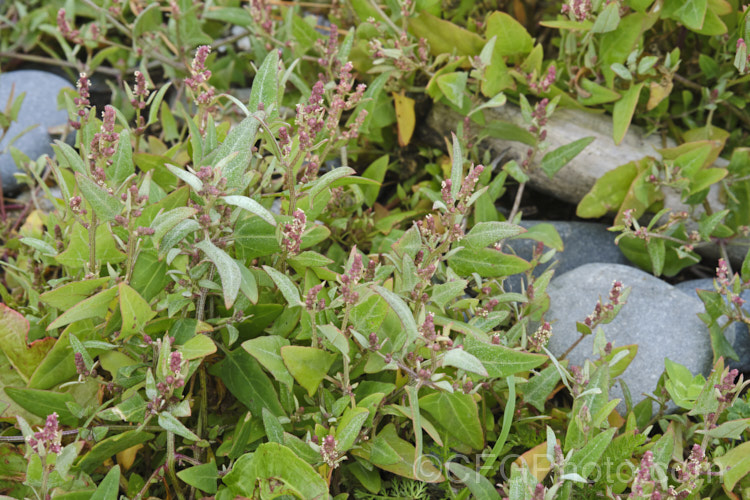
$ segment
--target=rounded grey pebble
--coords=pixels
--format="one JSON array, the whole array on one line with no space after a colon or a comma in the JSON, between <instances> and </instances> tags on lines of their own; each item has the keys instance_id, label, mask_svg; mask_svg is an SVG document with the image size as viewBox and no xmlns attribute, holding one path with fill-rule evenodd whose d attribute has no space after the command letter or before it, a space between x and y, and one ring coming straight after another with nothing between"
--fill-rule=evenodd
<instances>
[{"instance_id":1,"label":"rounded grey pebble","mask_svg":"<svg viewBox=\"0 0 750 500\"><path fill-rule=\"evenodd\" d=\"M534 276L539 276L555 262L555 276L559 276L582 265L592 263L608 263L629 265L629 262L614 242L616 234L607 230L607 225L593 222L571 221L543 221L529 220L520 222L521 227L529 228L542 223L548 223L554 226L563 241L564 248L562 252L557 252L550 261L537 267L534 271ZM519 256L526 260L530 260L537 242L529 239L507 240L507 245ZM520 274L509 278L505 282L505 290L519 293L523 292Z\"/></svg>"},{"instance_id":2,"label":"rounded grey pebble","mask_svg":"<svg viewBox=\"0 0 750 500\"><path fill-rule=\"evenodd\" d=\"M665 357L684 365L694 374L708 375L712 367L712 349L707 329L697 315L701 310L701 302L667 283L636 268L615 264L588 264L579 267L552 280L547 290L550 297L550 307L545 320L552 322L552 335L547 347L553 355L560 356L581 336L576 329L576 322L582 321L592 313L599 297L606 304L613 281L618 280L632 289L626 303L612 322L602 326L606 339L616 347L637 343L639 352L620 378L628 385L634 406L654 390L665 367ZM583 365L586 359L598 359L592 352L594 335L589 335L568 355L571 365ZM615 384L610 391L610 399L623 398L623 392L619 384ZM627 407L622 399L616 408L623 416Z\"/></svg>"},{"instance_id":3,"label":"rounded grey pebble","mask_svg":"<svg viewBox=\"0 0 750 500\"><path fill-rule=\"evenodd\" d=\"M9 152L4 152L11 140L28 127L35 125L11 144L34 160L46 154L52 156L51 138L48 132L48 128L66 124L69 118L65 109L57 110L57 96L62 88L75 88L65 79L52 73L36 70L20 70L0 74L0 104L4 107L14 86L14 97L26 92L16 123L12 123L6 135L0 143L0 172L4 194L11 194L18 190L18 184L13 174L19 171Z\"/></svg>"}]
</instances>

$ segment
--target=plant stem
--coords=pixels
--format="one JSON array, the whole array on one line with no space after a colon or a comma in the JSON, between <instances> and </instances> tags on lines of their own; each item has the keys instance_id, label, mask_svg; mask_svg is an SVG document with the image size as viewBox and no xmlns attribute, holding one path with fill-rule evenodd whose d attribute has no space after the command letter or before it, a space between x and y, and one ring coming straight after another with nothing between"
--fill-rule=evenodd
<instances>
[{"instance_id":1,"label":"plant stem","mask_svg":"<svg viewBox=\"0 0 750 500\"><path fill-rule=\"evenodd\" d=\"M203 321L205 314L205 304L208 292L208 289L204 287L200 289L200 294L196 308L196 320ZM214 278L215 266L212 265L209 271L208 281L210 281Z\"/></svg>"},{"instance_id":2,"label":"plant stem","mask_svg":"<svg viewBox=\"0 0 750 500\"><path fill-rule=\"evenodd\" d=\"M558 358L558 360L562 360L582 341L585 336L586 335L582 334L581 335L563 354Z\"/></svg>"},{"instance_id":3,"label":"plant stem","mask_svg":"<svg viewBox=\"0 0 750 500\"><path fill-rule=\"evenodd\" d=\"M96 231L98 222L95 214L92 209L92 216L90 225L88 230L89 234L89 273L98 276L98 272L96 260Z\"/></svg>"},{"instance_id":4,"label":"plant stem","mask_svg":"<svg viewBox=\"0 0 750 500\"><path fill-rule=\"evenodd\" d=\"M526 182L519 183L519 186L511 212L508 218L509 223L510 221L512 224L519 210L522 196L525 188Z\"/></svg>"},{"instance_id":5,"label":"plant stem","mask_svg":"<svg viewBox=\"0 0 750 500\"><path fill-rule=\"evenodd\" d=\"M179 481L176 475L175 465L176 461L175 452L175 436L173 432L167 430L167 455L166 462L168 473L173 484L177 496L180 500L184 500L184 495L179 485Z\"/></svg>"}]
</instances>

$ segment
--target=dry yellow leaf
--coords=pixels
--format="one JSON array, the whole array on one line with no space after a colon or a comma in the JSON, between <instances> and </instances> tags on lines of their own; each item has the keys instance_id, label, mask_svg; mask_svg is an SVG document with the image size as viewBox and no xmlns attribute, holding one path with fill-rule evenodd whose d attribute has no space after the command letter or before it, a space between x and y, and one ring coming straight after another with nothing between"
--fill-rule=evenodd
<instances>
[{"instance_id":1,"label":"dry yellow leaf","mask_svg":"<svg viewBox=\"0 0 750 500\"><path fill-rule=\"evenodd\" d=\"M415 101L403 94L399 94L392 92L397 120L399 146L404 147L408 145L414 132L415 124L415 113L414 111Z\"/></svg>"},{"instance_id":2,"label":"dry yellow leaf","mask_svg":"<svg viewBox=\"0 0 750 500\"><path fill-rule=\"evenodd\" d=\"M117 459L117 463L121 466L123 470L128 471L133 464L138 452L143 446L141 443L132 447L117 453L116 457Z\"/></svg>"},{"instance_id":3,"label":"dry yellow leaf","mask_svg":"<svg viewBox=\"0 0 750 500\"><path fill-rule=\"evenodd\" d=\"M673 88L673 84L671 80L658 83L652 81L649 86L650 90L650 94L647 106L647 110L652 110L662 102L665 98L669 96Z\"/></svg>"},{"instance_id":4,"label":"dry yellow leaf","mask_svg":"<svg viewBox=\"0 0 750 500\"><path fill-rule=\"evenodd\" d=\"M545 441L529 450L516 459L515 464L521 467L525 463L533 476L540 482L541 482L551 469L551 464L547 458L546 454L547 450L547 443Z\"/></svg>"}]
</instances>

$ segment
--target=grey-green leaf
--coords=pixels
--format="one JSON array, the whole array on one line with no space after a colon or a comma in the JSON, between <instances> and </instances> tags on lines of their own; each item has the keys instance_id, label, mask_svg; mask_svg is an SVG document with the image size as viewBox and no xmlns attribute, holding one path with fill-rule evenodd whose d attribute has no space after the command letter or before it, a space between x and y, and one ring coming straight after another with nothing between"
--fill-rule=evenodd
<instances>
[{"instance_id":1,"label":"grey-green leaf","mask_svg":"<svg viewBox=\"0 0 750 500\"><path fill-rule=\"evenodd\" d=\"M226 203L239 207L256 215L273 226L275 226L276 222L271 212L270 212L259 203L249 197L243 196L232 195L230 196L224 196L223 199Z\"/></svg>"},{"instance_id":2,"label":"grey-green leaf","mask_svg":"<svg viewBox=\"0 0 750 500\"><path fill-rule=\"evenodd\" d=\"M585 137L560 147L546 154L541 163L541 168L551 179L557 172L574 158L594 140L594 137Z\"/></svg>"},{"instance_id":3,"label":"grey-green leaf","mask_svg":"<svg viewBox=\"0 0 750 500\"><path fill-rule=\"evenodd\" d=\"M258 111L258 104L263 103L266 110L272 109L277 109L278 81L278 66L279 58L277 50L271 50L265 58L253 80L250 97L248 104L248 109L252 112Z\"/></svg>"},{"instance_id":4,"label":"grey-green leaf","mask_svg":"<svg viewBox=\"0 0 750 500\"><path fill-rule=\"evenodd\" d=\"M206 255L215 265L219 273L221 279L225 306L227 309L231 308L239 292L241 281L241 276L239 267L235 261L225 252L217 247L207 239L203 239L195 245L198 249L202 250Z\"/></svg>"},{"instance_id":5,"label":"grey-green leaf","mask_svg":"<svg viewBox=\"0 0 750 500\"><path fill-rule=\"evenodd\" d=\"M275 283L290 306L298 306L302 304L297 286L284 274L268 266L263 266L263 268L269 276Z\"/></svg>"},{"instance_id":6,"label":"grey-green leaf","mask_svg":"<svg viewBox=\"0 0 750 500\"><path fill-rule=\"evenodd\" d=\"M516 236L526 231L523 227L507 222L501 222L492 221L488 222L482 222L475 224L463 240L466 245L477 248L484 248L497 242L504 239Z\"/></svg>"},{"instance_id":7,"label":"grey-green leaf","mask_svg":"<svg viewBox=\"0 0 750 500\"><path fill-rule=\"evenodd\" d=\"M227 180L227 186L231 188L241 186L245 170L249 164L252 154L252 149L254 141L260 125L258 118L254 116L251 116L246 118L231 130L226 139L222 142L217 151L216 160L218 161L234 152L240 153L224 166L222 173Z\"/></svg>"},{"instance_id":8,"label":"grey-green leaf","mask_svg":"<svg viewBox=\"0 0 750 500\"><path fill-rule=\"evenodd\" d=\"M110 221L120 214L123 206L121 202L101 187L88 177L77 173L76 178L77 183L84 198L91 206L97 216L104 221Z\"/></svg>"}]
</instances>

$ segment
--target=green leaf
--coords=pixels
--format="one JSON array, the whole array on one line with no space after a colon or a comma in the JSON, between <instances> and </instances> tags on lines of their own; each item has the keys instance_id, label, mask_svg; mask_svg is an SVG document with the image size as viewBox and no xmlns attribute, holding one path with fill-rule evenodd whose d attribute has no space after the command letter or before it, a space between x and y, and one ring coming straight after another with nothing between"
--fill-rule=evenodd
<instances>
[{"instance_id":1,"label":"green leaf","mask_svg":"<svg viewBox=\"0 0 750 500\"><path fill-rule=\"evenodd\" d=\"M36 238L30 237L23 237L18 240L22 243L34 249L39 251L42 255L47 256L53 257L57 255L57 250L50 244L45 241Z\"/></svg>"},{"instance_id":2,"label":"green leaf","mask_svg":"<svg viewBox=\"0 0 750 500\"><path fill-rule=\"evenodd\" d=\"M245 172L249 165L252 154L252 149L260 124L259 120L254 115L246 118L231 130L229 134L219 147L216 154L216 162L235 152L239 153L223 167L222 172L227 181L228 188L238 188L242 186Z\"/></svg>"},{"instance_id":3,"label":"green leaf","mask_svg":"<svg viewBox=\"0 0 750 500\"><path fill-rule=\"evenodd\" d=\"M314 395L319 386L336 359L336 355L314 347L298 346L285 346L280 349L281 356L285 365L291 374L300 385L307 390L309 396Z\"/></svg>"},{"instance_id":4,"label":"green leaf","mask_svg":"<svg viewBox=\"0 0 750 500\"><path fill-rule=\"evenodd\" d=\"M109 277L100 278L85 280L71 282L40 295L40 299L47 304L64 311L74 306L78 303L87 298L97 289L105 284L109 281Z\"/></svg>"},{"instance_id":5,"label":"green leaf","mask_svg":"<svg viewBox=\"0 0 750 500\"><path fill-rule=\"evenodd\" d=\"M492 222L481 222L474 225L462 241L468 246L478 248L483 248L496 243L501 240L519 235L526 232L524 228L520 226L506 222Z\"/></svg>"},{"instance_id":6,"label":"green leaf","mask_svg":"<svg viewBox=\"0 0 750 500\"><path fill-rule=\"evenodd\" d=\"M295 14L292 17L291 29L293 38L303 54L313 47L316 41L320 38L320 34L299 15Z\"/></svg>"},{"instance_id":7,"label":"green leaf","mask_svg":"<svg viewBox=\"0 0 750 500\"><path fill-rule=\"evenodd\" d=\"M60 264L72 268L81 267L85 265L89 262L90 251L88 230L80 224L75 222L66 250L57 255L54 259ZM108 224L102 224L97 227L95 236L96 244L96 253L95 257L98 264L104 266L108 263L113 265L126 259L126 255L117 248Z\"/></svg>"},{"instance_id":8,"label":"green leaf","mask_svg":"<svg viewBox=\"0 0 750 500\"><path fill-rule=\"evenodd\" d=\"M655 238L645 244L651 261L653 276L660 276L663 270L664 266L666 250L665 247L665 242L663 239Z\"/></svg>"},{"instance_id":9,"label":"green leaf","mask_svg":"<svg viewBox=\"0 0 750 500\"><path fill-rule=\"evenodd\" d=\"M719 465L722 472L721 476L724 485L727 491L733 491L736 485L739 481L750 473L750 442L745 442L733 448L732 448L723 455L714 459L714 462Z\"/></svg>"},{"instance_id":10,"label":"green leaf","mask_svg":"<svg viewBox=\"0 0 750 500\"><path fill-rule=\"evenodd\" d=\"M27 386L37 389L49 389L72 378L77 374L74 361L74 354L70 348L70 331L75 331L78 337L83 341L100 337L93 329L93 321L89 320L76 323L67 327L54 342L50 350L39 353L47 352L44 358L37 361L31 361L23 366L34 370ZM29 348L33 350L41 348L44 343L36 342Z\"/></svg>"},{"instance_id":11,"label":"green leaf","mask_svg":"<svg viewBox=\"0 0 750 500\"><path fill-rule=\"evenodd\" d=\"M474 56L480 53L484 45L484 41L482 37L450 22L441 19L427 12L422 12L417 15L408 17L409 30L415 37L427 39L431 54L436 56L445 53L450 54L455 52L458 56Z\"/></svg>"},{"instance_id":12,"label":"green leaf","mask_svg":"<svg viewBox=\"0 0 750 500\"><path fill-rule=\"evenodd\" d=\"M155 316L156 312L152 310L148 302L144 299L132 288L124 283L120 283L119 288L119 296L120 310L122 317L121 337L124 339L135 333L139 332L147 322Z\"/></svg>"},{"instance_id":13,"label":"green leaf","mask_svg":"<svg viewBox=\"0 0 750 500\"><path fill-rule=\"evenodd\" d=\"M666 0L664 7L663 17L668 17L678 20L686 27L695 31L702 30L708 9L708 0Z\"/></svg>"},{"instance_id":14,"label":"green leaf","mask_svg":"<svg viewBox=\"0 0 750 500\"><path fill-rule=\"evenodd\" d=\"M298 498L311 499L323 499L328 497L329 491L326 481L308 464L287 447L277 443L263 443L252 453L245 454L236 461L230 473L224 476L223 480L233 494L252 498L256 489L257 481L266 482L271 481L283 483L283 491Z\"/></svg>"},{"instance_id":15,"label":"green leaf","mask_svg":"<svg viewBox=\"0 0 750 500\"><path fill-rule=\"evenodd\" d=\"M203 183L197 175L172 164L166 162L165 166L169 171L188 185L192 188L193 191L198 192L203 189Z\"/></svg>"},{"instance_id":16,"label":"green leaf","mask_svg":"<svg viewBox=\"0 0 750 500\"><path fill-rule=\"evenodd\" d=\"M598 466L599 460L612 441L613 436L617 430L616 428L610 428L590 439L586 445L581 450L576 450L570 458L566 462L565 469L577 473L587 479Z\"/></svg>"},{"instance_id":17,"label":"green leaf","mask_svg":"<svg viewBox=\"0 0 750 500\"><path fill-rule=\"evenodd\" d=\"M467 280L456 280L450 282L434 285L430 297L432 302L440 308L442 309L451 301L456 298L464 295L468 282Z\"/></svg>"},{"instance_id":18,"label":"green leaf","mask_svg":"<svg viewBox=\"0 0 750 500\"><path fill-rule=\"evenodd\" d=\"M354 169L342 166L329 171L312 183L309 193L310 198L313 199L321 192L330 186L335 181L354 174L357 172Z\"/></svg>"},{"instance_id":19,"label":"green leaf","mask_svg":"<svg viewBox=\"0 0 750 500\"><path fill-rule=\"evenodd\" d=\"M471 492L474 497L478 499L495 500L503 500L494 485L486 478L473 469L465 466L453 461L449 461L446 465L447 470L459 481L465 484Z\"/></svg>"},{"instance_id":20,"label":"green leaf","mask_svg":"<svg viewBox=\"0 0 750 500\"><path fill-rule=\"evenodd\" d=\"M382 184L389 165L389 155L384 155L371 163L362 174L362 177L373 180L380 184ZM374 186L364 186L361 188L364 195L365 203L370 207L374 205L380 191L380 187Z\"/></svg>"},{"instance_id":21,"label":"green leaf","mask_svg":"<svg viewBox=\"0 0 750 500\"><path fill-rule=\"evenodd\" d=\"M118 291L117 286L112 288L102 291L78 303L60 316L47 327L47 331L64 326L80 320L91 318L103 318L107 315L110 305L117 295Z\"/></svg>"},{"instance_id":22,"label":"green leaf","mask_svg":"<svg viewBox=\"0 0 750 500\"><path fill-rule=\"evenodd\" d=\"M350 319L356 330L363 332L377 331L382 324L388 312L388 304L382 297L376 294L371 294L365 299L360 301L351 308L350 313Z\"/></svg>"},{"instance_id":23,"label":"green leaf","mask_svg":"<svg viewBox=\"0 0 750 500\"><path fill-rule=\"evenodd\" d=\"M534 376L529 378L529 382L523 385L523 399L526 403L530 404L539 410L543 414L546 401L561 379L560 373L555 365L550 365Z\"/></svg>"},{"instance_id":24,"label":"green leaf","mask_svg":"<svg viewBox=\"0 0 750 500\"><path fill-rule=\"evenodd\" d=\"M598 15L591 30L592 33L606 33L615 30L619 24L620 21L619 8L617 4L608 4Z\"/></svg>"},{"instance_id":25,"label":"green leaf","mask_svg":"<svg viewBox=\"0 0 750 500\"><path fill-rule=\"evenodd\" d=\"M488 372L481 362L476 357L462 349L451 349L443 356L443 366L452 366L468 372L474 373L485 377L489 376Z\"/></svg>"},{"instance_id":26,"label":"green leaf","mask_svg":"<svg viewBox=\"0 0 750 500\"><path fill-rule=\"evenodd\" d=\"M179 349L183 356L183 359L190 360L203 358L216 352L217 348L213 340L207 335L201 334L197 334L182 345Z\"/></svg>"},{"instance_id":27,"label":"green leaf","mask_svg":"<svg viewBox=\"0 0 750 500\"><path fill-rule=\"evenodd\" d=\"M118 144L114 155L111 160L112 164L106 169L107 178L115 187L136 171L133 161L133 152L130 137L130 133L128 129L123 129L120 133Z\"/></svg>"},{"instance_id":28,"label":"green leaf","mask_svg":"<svg viewBox=\"0 0 750 500\"><path fill-rule=\"evenodd\" d=\"M317 325L318 331L323 334L323 337L331 343L334 348L344 355L345 359L349 359L349 344L348 340L341 331L341 330L334 325L330 324L324 325Z\"/></svg>"},{"instance_id":29,"label":"green leaf","mask_svg":"<svg viewBox=\"0 0 750 500\"><path fill-rule=\"evenodd\" d=\"M505 12L496 11L489 16L485 33L485 37L489 39L493 37L497 37L495 49L501 56L522 56L528 54L533 48L533 39L522 24Z\"/></svg>"},{"instance_id":30,"label":"green leaf","mask_svg":"<svg viewBox=\"0 0 750 500\"><path fill-rule=\"evenodd\" d=\"M554 225L547 223L539 223L527 228L527 231L511 239L529 239L543 243L547 247L552 248L560 252L564 250L564 244L557 230Z\"/></svg>"},{"instance_id":31,"label":"green leaf","mask_svg":"<svg viewBox=\"0 0 750 500\"><path fill-rule=\"evenodd\" d=\"M60 166L69 168L75 172L80 174L85 175L87 170L81 157L77 151L69 145L57 139L52 147L55 152L56 159Z\"/></svg>"},{"instance_id":32,"label":"green leaf","mask_svg":"<svg viewBox=\"0 0 750 500\"><path fill-rule=\"evenodd\" d=\"M26 410L35 415L44 418L53 413L57 413L60 421L64 425L75 426L79 420L68 410L67 403L75 402L73 396L69 393L23 388L6 387L5 392L13 401Z\"/></svg>"},{"instance_id":33,"label":"green leaf","mask_svg":"<svg viewBox=\"0 0 750 500\"><path fill-rule=\"evenodd\" d=\"M619 145L624 138L630 125L634 113L637 105L640 94L645 82L642 82L631 86L628 90L624 92L622 98L614 104L613 113L613 137L615 144Z\"/></svg>"},{"instance_id":34,"label":"green leaf","mask_svg":"<svg viewBox=\"0 0 750 500\"><path fill-rule=\"evenodd\" d=\"M164 411L160 413L159 412L158 421L159 426L166 430L189 440L195 441L199 441L200 439L197 435L192 432L173 415L167 411Z\"/></svg>"},{"instance_id":35,"label":"green leaf","mask_svg":"<svg viewBox=\"0 0 750 500\"><path fill-rule=\"evenodd\" d=\"M178 478L187 484L199 490L209 494L215 494L217 491L217 482L220 478L215 460L208 463L187 468L177 472Z\"/></svg>"},{"instance_id":36,"label":"green leaf","mask_svg":"<svg viewBox=\"0 0 750 500\"><path fill-rule=\"evenodd\" d=\"M248 103L248 108L252 114L258 110L259 103L263 103L266 113L272 113L272 116L278 112L278 84L279 58L278 51L271 50L265 58L254 78Z\"/></svg>"},{"instance_id":37,"label":"green leaf","mask_svg":"<svg viewBox=\"0 0 750 500\"><path fill-rule=\"evenodd\" d=\"M245 196L224 196L222 199L227 203L231 205L237 206L258 216L272 226L276 226L276 222L272 214L264 207L254 200Z\"/></svg>"},{"instance_id":38,"label":"green leaf","mask_svg":"<svg viewBox=\"0 0 750 500\"><path fill-rule=\"evenodd\" d=\"M120 201L86 176L78 173L76 173L76 180L85 201L90 204L96 215L103 221L111 221L122 212L123 205Z\"/></svg>"},{"instance_id":39,"label":"green leaf","mask_svg":"<svg viewBox=\"0 0 750 500\"><path fill-rule=\"evenodd\" d=\"M541 163L541 169L551 178L563 167L574 158L594 140L594 137L585 137L560 147L546 154Z\"/></svg>"},{"instance_id":40,"label":"green leaf","mask_svg":"<svg viewBox=\"0 0 750 500\"><path fill-rule=\"evenodd\" d=\"M450 393L446 392L440 392L427 395L419 399L419 407L433 417L433 421L437 422L455 439L470 446L474 449L481 450L484 445L484 438L476 401L473 396L459 392Z\"/></svg>"},{"instance_id":41,"label":"green leaf","mask_svg":"<svg viewBox=\"0 0 750 500\"><path fill-rule=\"evenodd\" d=\"M105 439L94 445L90 451L79 460L78 466L81 470L89 474L99 467L106 461L118 453L155 438L154 434L134 430L115 435Z\"/></svg>"},{"instance_id":42,"label":"green leaf","mask_svg":"<svg viewBox=\"0 0 750 500\"><path fill-rule=\"evenodd\" d=\"M514 350L504 346L486 343L467 336L464 343L464 350L477 358L482 364L488 372L488 376L493 378L504 377L528 371L541 365L548 359L546 355L529 353L522 351Z\"/></svg>"},{"instance_id":43,"label":"green leaf","mask_svg":"<svg viewBox=\"0 0 750 500\"><path fill-rule=\"evenodd\" d=\"M265 408L262 408L262 420L268 441L283 444L284 442L284 431L282 426L277 417Z\"/></svg>"},{"instance_id":44,"label":"green leaf","mask_svg":"<svg viewBox=\"0 0 750 500\"><path fill-rule=\"evenodd\" d=\"M594 185L577 206L576 215L583 218L592 218L604 216L609 212L618 210L624 201L630 187L639 173L639 169L635 162L629 162L606 173L596 181Z\"/></svg>"},{"instance_id":45,"label":"green leaf","mask_svg":"<svg viewBox=\"0 0 750 500\"><path fill-rule=\"evenodd\" d=\"M210 373L219 377L230 392L254 414L258 416L263 408L267 408L275 414L280 416L285 414L279 402L278 397L273 385L256 360L244 349L236 349L231 352L220 362L210 368Z\"/></svg>"},{"instance_id":46,"label":"green leaf","mask_svg":"<svg viewBox=\"0 0 750 500\"><path fill-rule=\"evenodd\" d=\"M165 235L181 222L193 216L197 213L197 209L190 207L177 207L175 208L161 213L154 218L150 226L154 231L152 238L157 248Z\"/></svg>"},{"instance_id":47,"label":"green leaf","mask_svg":"<svg viewBox=\"0 0 750 500\"><path fill-rule=\"evenodd\" d=\"M239 292L241 281L241 274L238 264L225 252L217 247L208 239L203 239L194 246L204 252L215 265L221 279L224 298L224 304L227 309L231 308L235 301Z\"/></svg>"},{"instance_id":48,"label":"green leaf","mask_svg":"<svg viewBox=\"0 0 750 500\"><path fill-rule=\"evenodd\" d=\"M339 421L337 426L335 438L337 442L337 450L341 453L345 453L353 447L356 440L359 436L362 427L367 420L370 414L369 409L359 407L353 408L349 407L345 411Z\"/></svg>"},{"instance_id":49,"label":"green leaf","mask_svg":"<svg viewBox=\"0 0 750 500\"><path fill-rule=\"evenodd\" d=\"M168 283L173 282L167 273L168 267L165 261L160 261L154 252L144 250L139 253L134 266L132 276L130 282L130 286L142 296L146 301L150 301L156 297L159 293L163 292Z\"/></svg>"},{"instance_id":50,"label":"green leaf","mask_svg":"<svg viewBox=\"0 0 750 500\"><path fill-rule=\"evenodd\" d=\"M284 274L269 266L263 266L264 271L265 271L277 286L289 305L293 307L302 305L302 304L297 286Z\"/></svg>"},{"instance_id":51,"label":"green leaf","mask_svg":"<svg viewBox=\"0 0 750 500\"><path fill-rule=\"evenodd\" d=\"M468 77L468 73L462 71L460 72L453 72L441 75L437 77L436 82L439 88L445 97L459 108L463 108L464 96Z\"/></svg>"},{"instance_id":52,"label":"green leaf","mask_svg":"<svg viewBox=\"0 0 750 500\"><path fill-rule=\"evenodd\" d=\"M158 117L158 113L162 105L163 99L166 94L172 83L171 81L162 85L157 92L152 100L149 105L149 115L147 125L150 125L156 122ZM151 6L149 4L149 9ZM164 115L162 113L162 118Z\"/></svg>"},{"instance_id":53,"label":"green leaf","mask_svg":"<svg viewBox=\"0 0 750 500\"><path fill-rule=\"evenodd\" d=\"M460 142L454 132L451 133L452 139L452 155L451 178L451 197L455 200L460 190L464 177L463 168L464 162L464 158Z\"/></svg>"},{"instance_id":54,"label":"green leaf","mask_svg":"<svg viewBox=\"0 0 750 500\"><path fill-rule=\"evenodd\" d=\"M289 262L295 266L308 267L324 267L333 263L334 261L323 255L316 252L309 251L305 251L289 259Z\"/></svg>"},{"instance_id":55,"label":"green leaf","mask_svg":"<svg viewBox=\"0 0 750 500\"><path fill-rule=\"evenodd\" d=\"M161 11L158 4L150 4L149 6L141 11L136 18L133 25L133 44L135 45L138 38L145 33L150 33L158 31L162 22Z\"/></svg>"},{"instance_id":56,"label":"green leaf","mask_svg":"<svg viewBox=\"0 0 750 500\"><path fill-rule=\"evenodd\" d=\"M375 438L352 450L352 454L370 462L376 466L391 473L410 478L432 483L443 482L444 478L439 470L435 468L432 462L424 457L416 457L416 451L414 445L399 436L395 427L392 423L385 426ZM421 461L415 464L415 458Z\"/></svg>"},{"instance_id":57,"label":"green leaf","mask_svg":"<svg viewBox=\"0 0 750 500\"><path fill-rule=\"evenodd\" d=\"M448 258L448 262L451 268L460 276L467 276L476 273L485 278L505 277L524 272L529 269L530 265L528 262L516 256L505 254L493 249L485 248L462 248Z\"/></svg>"},{"instance_id":58,"label":"green leaf","mask_svg":"<svg viewBox=\"0 0 750 500\"><path fill-rule=\"evenodd\" d=\"M374 286L373 290L385 300L398 317L410 341L417 338L419 334L417 326L411 311L404 301L399 296L388 290L380 286Z\"/></svg>"},{"instance_id":59,"label":"green leaf","mask_svg":"<svg viewBox=\"0 0 750 500\"><path fill-rule=\"evenodd\" d=\"M270 372L277 381L284 384L291 390L294 380L284 364L281 354L281 348L289 345L289 341L281 336L275 335L267 335L248 340L242 343L242 347L256 359L260 362L262 366Z\"/></svg>"},{"instance_id":60,"label":"green leaf","mask_svg":"<svg viewBox=\"0 0 750 500\"><path fill-rule=\"evenodd\" d=\"M744 282L750 281L750 250L749 248L746 254L741 267L741 277Z\"/></svg>"},{"instance_id":61,"label":"green leaf","mask_svg":"<svg viewBox=\"0 0 750 500\"><path fill-rule=\"evenodd\" d=\"M202 227L199 222L193 219L185 219L179 223L166 234L158 247L160 257L166 255L168 251L184 240L193 233L200 230Z\"/></svg>"},{"instance_id":62,"label":"green leaf","mask_svg":"<svg viewBox=\"0 0 750 500\"><path fill-rule=\"evenodd\" d=\"M120 470L120 466L118 465L110 469L93 494L89 498L92 500L117 500L119 492Z\"/></svg>"}]
</instances>

